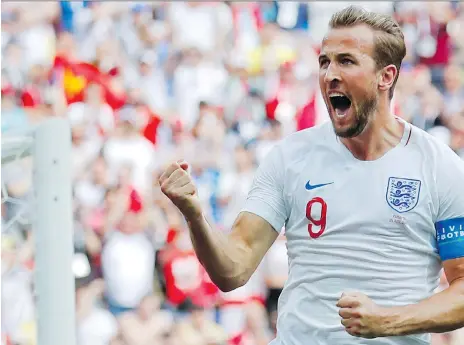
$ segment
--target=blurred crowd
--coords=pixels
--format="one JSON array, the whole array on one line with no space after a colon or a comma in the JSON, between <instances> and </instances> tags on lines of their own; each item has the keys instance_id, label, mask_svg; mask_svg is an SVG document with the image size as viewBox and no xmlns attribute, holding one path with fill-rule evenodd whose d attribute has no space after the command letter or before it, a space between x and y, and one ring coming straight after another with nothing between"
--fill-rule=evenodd
<instances>
[{"instance_id":1,"label":"blurred crowd","mask_svg":"<svg viewBox=\"0 0 464 345\"><path fill-rule=\"evenodd\" d=\"M330 17L336 11L356 2L295 2L273 1L247 2L105 2L77 1L31 2L2 2L1 105L2 157L9 154L7 140L24 135L45 119L56 115L70 120L72 136L74 240L75 251L73 269L76 280L77 345L139 345L158 344L181 345L265 345L274 337L278 296L287 277L287 258L284 233L279 237L248 284L230 293L221 293L211 281L193 252L186 225L178 211L160 192L158 178L165 165L180 158L188 161L207 217L220 232L229 230L244 201L256 168L271 147L284 136L329 120L318 87L318 51ZM429 2L379 2L358 2L366 9L392 14L403 27L408 51L393 98L393 112L440 139L464 157L464 4L457 1ZM36 345L36 316L33 280L34 264L34 232L31 211L33 162L30 157L2 166L2 344ZM460 331L434 337L434 345L464 345ZM441 289L447 285L443 277Z\"/></svg>"}]
</instances>

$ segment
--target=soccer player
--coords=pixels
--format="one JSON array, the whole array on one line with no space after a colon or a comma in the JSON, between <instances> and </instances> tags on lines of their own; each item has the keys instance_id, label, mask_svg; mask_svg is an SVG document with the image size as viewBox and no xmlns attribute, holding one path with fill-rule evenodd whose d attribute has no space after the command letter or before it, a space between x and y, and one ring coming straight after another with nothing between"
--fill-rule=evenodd
<instances>
[{"instance_id":1,"label":"soccer player","mask_svg":"<svg viewBox=\"0 0 464 345\"><path fill-rule=\"evenodd\" d=\"M350 345L355 344L416 345L429 344L429 333L447 332L464 327L464 164L452 150L421 130L394 116L390 111L390 103L405 51L404 37L399 26L390 17L350 7L333 15L320 51L320 87L330 115L331 122L289 135L274 147L260 166L242 211L227 235L214 230L204 217L185 161L177 162L168 167L160 179L161 189L181 211L188 222L196 253L212 279L223 290L231 290L245 284L284 226L288 244L289 276L279 300L276 345ZM432 294L438 283L442 266L449 282L449 287L438 294Z\"/></svg>"}]
</instances>

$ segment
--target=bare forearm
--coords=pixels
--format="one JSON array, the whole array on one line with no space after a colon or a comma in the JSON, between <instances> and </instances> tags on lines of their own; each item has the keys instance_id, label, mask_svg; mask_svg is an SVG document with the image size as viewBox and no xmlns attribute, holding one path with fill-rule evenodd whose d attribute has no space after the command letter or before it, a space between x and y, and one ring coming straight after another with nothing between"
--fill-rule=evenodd
<instances>
[{"instance_id":1,"label":"bare forearm","mask_svg":"<svg viewBox=\"0 0 464 345\"><path fill-rule=\"evenodd\" d=\"M244 284L248 278L247 273L243 264L248 256L250 249L245 244L231 238L225 234L218 231L214 231L203 215L193 217L188 217L187 221L189 225L192 240L196 254L208 273L212 281L223 291L230 291Z\"/></svg>"},{"instance_id":2,"label":"bare forearm","mask_svg":"<svg viewBox=\"0 0 464 345\"><path fill-rule=\"evenodd\" d=\"M450 287L439 293L432 296L431 297L416 304L400 307L390 309L390 315L387 319L386 325L388 329L386 333L389 335L404 335L422 333L441 333L455 330L464 327L464 279L455 282Z\"/></svg>"}]
</instances>

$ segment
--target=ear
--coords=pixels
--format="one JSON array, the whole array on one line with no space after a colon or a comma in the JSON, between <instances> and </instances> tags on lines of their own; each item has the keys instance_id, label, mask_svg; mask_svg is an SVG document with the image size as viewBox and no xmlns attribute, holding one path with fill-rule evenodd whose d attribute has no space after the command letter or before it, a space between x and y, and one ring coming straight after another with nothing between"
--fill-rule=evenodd
<instances>
[{"instance_id":1,"label":"ear","mask_svg":"<svg viewBox=\"0 0 464 345\"><path fill-rule=\"evenodd\" d=\"M395 65L391 64L383 68L379 71L379 82L378 86L380 90L387 91L392 87L395 80L399 72Z\"/></svg>"}]
</instances>

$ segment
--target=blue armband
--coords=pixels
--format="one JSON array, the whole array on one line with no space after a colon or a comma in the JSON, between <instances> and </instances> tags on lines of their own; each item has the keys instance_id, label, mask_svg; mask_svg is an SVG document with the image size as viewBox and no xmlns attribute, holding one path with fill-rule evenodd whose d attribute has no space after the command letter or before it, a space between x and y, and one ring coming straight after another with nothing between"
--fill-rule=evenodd
<instances>
[{"instance_id":1,"label":"blue armband","mask_svg":"<svg viewBox=\"0 0 464 345\"><path fill-rule=\"evenodd\" d=\"M438 250L442 261L464 257L464 217L456 218L445 220L440 221L435 224L437 244L438 244Z\"/></svg>"}]
</instances>

